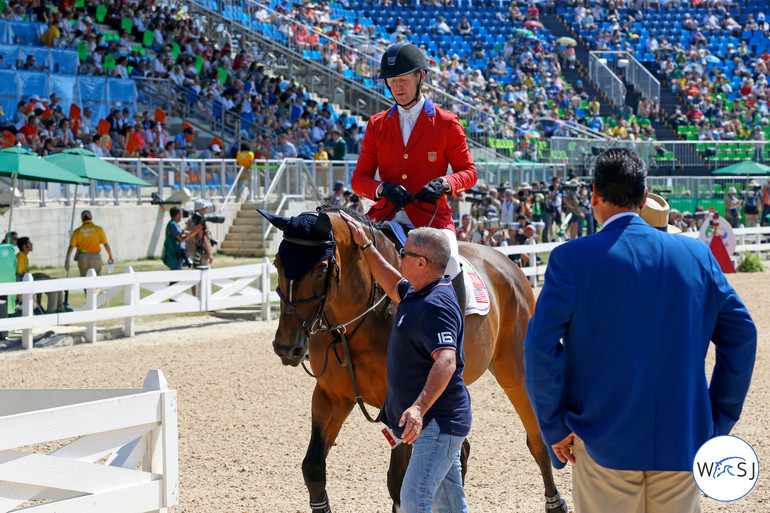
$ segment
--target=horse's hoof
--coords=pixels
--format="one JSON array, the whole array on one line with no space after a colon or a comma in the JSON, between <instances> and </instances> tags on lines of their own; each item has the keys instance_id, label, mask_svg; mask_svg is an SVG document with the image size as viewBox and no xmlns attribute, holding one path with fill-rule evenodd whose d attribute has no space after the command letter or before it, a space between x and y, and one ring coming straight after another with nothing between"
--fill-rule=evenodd
<instances>
[{"instance_id":1,"label":"horse's hoof","mask_svg":"<svg viewBox=\"0 0 770 513\"><path fill-rule=\"evenodd\" d=\"M546 513L568 513L568 507L565 501L561 498L558 492L552 497L546 497L546 501L545 510Z\"/></svg>"}]
</instances>

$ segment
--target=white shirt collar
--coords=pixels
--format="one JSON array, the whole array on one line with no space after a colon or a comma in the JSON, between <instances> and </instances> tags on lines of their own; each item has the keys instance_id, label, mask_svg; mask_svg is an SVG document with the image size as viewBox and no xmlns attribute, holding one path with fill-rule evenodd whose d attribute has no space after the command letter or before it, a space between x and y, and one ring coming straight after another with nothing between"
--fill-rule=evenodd
<instances>
[{"instance_id":1,"label":"white shirt collar","mask_svg":"<svg viewBox=\"0 0 770 513\"><path fill-rule=\"evenodd\" d=\"M635 212L631 211L627 212L623 212L616 214L611 217L602 225L602 229L605 229L611 223L614 221L623 217L630 216L635 216L639 215Z\"/></svg>"},{"instance_id":2,"label":"white shirt collar","mask_svg":"<svg viewBox=\"0 0 770 513\"><path fill-rule=\"evenodd\" d=\"M412 118L416 118L423 109L425 101L425 95L421 95L420 100L412 107L408 110L398 105L399 116L402 118L406 118L410 119Z\"/></svg>"}]
</instances>

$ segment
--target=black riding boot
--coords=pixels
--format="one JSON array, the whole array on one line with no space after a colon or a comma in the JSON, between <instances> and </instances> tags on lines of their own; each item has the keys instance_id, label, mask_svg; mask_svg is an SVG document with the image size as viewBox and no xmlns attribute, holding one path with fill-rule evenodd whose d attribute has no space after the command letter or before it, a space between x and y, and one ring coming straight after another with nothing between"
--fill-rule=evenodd
<instances>
[{"instance_id":1,"label":"black riding boot","mask_svg":"<svg viewBox=\"0 0 770 513\"><path fill-rule=\"evenodd\" d=\"M452 284L458 300L462 314L465 315L466 299L466 292L464 278L464 273L462 268L460 272L456 277L452 279Z\"/></svg>"}]
</instances>

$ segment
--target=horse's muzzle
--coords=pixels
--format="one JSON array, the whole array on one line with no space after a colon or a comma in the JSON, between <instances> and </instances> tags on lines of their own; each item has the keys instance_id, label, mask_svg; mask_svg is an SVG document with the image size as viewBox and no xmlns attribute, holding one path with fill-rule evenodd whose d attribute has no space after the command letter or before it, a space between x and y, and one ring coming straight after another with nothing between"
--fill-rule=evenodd
<instances>
[{"instance_id":1,"label":"horse's muzzle","mask_svg":"<svg viewBox=\"0 0 770 513\"><path fill-rule=\"evenodd\" d=\"M281 359L283 365L296 367L301 363L306 351L305 345L301 342L288 346L279 344L277 340L273 340L273 347L275 352Z\"/></svg>"}]
</instances>

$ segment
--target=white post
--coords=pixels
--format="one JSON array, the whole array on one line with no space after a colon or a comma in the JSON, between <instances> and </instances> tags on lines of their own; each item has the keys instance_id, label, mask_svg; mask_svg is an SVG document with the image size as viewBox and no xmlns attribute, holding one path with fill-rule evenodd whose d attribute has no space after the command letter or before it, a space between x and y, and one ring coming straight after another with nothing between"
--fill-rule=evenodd
<instances>
[{"instance_id":1,"label":"white post","mask_svg":"<svg viewBox=\"0 0 770 513\"><path fill-rule=\"evenodd\" d=\"M124 294L124 305L131 307L131 314L124 319L124 336L129 337L135 336L135 317L134 313L139 301L139 288L135 280L132 283L126 286ZM128 266L125 272L133 276L135 273L130 265Z\"/></svg>"},{"instance_id":2,"label":"white post","mask_svg":"<svg viewBox=\"0 0 770 513\"><path fill-rule=\"evenodd\" d=\"M86 290L86 302L84 310L90 310L94 313L97 309L97 305L98 287L88 287ZM86 338L87 342L92 343L96 341L97 326L95 321L91 322L88 322L86 326ZM96 278L97 274L93 268L89 268L86 277Z\"/></svg>"},{"instance_id":3,"label":"white post","mask_svg":"<svg viewBox=\"0 0 770 513\"><path fill-rule=\"evenodd\" d=\"M21 294L22 312L22 317L30 317L34 315L33 294ZM33 337L32 328L22 330L22 348L29 350L33 348ZM34 282L32 274L28 273L22 277L22 282Z\"/></svg>"},{"instance_id":4,"label":"white post","mask_svg":"<svg viewBox=\"0 0 770 513\"><path fill-rule=\"evenodd\" d=\"M211 288L210 279L208 275L209 269L201 269L200 279L197 292L197 295L200 302L200 312L208 312L208 299L211 293Z\"/></svg>"},{"instance_id":5,"label":"white post","mask_svg":"<svg viewBox=\"0 0 770 513\"><path fill-rule=\"evenodd\" d=\"M536 288L538 283L537 266L537 253L531 253L529 260L529 267L535 272L530 278L531 287Z\"/></svg>"},{"instance_id":6,"label":"white post","mask_svg":"<svg viewBox=\"0 0 770 513\"><path fill-rule=\"evenodd\" d=\"M267 257L265 257L262 262L263 266L262 268L261 285L262 298L261 315L263 321L266 321L270 319L270 271L271 265Z\"/></svg>"},{"instance_id":7,"label":"white post","mask_svg":"<svg viewBox=\"0 0 770 513\"><path fill-rule=\"evenodd\" d=\"M162 475L164 481L162 490L163 496L161 502L163 507L156 511L160 513L165 513L168 507L178 503L179 486L178 475L178 434L177 411L177 396L175 391L168 390L168 385L161 370L151 370L148 374L143 385L143 389L148 391L155 390L160 391L161 425L148 434L148 442L147 451L143 459L143 470Z\"/></svg>"}]
</instances>

